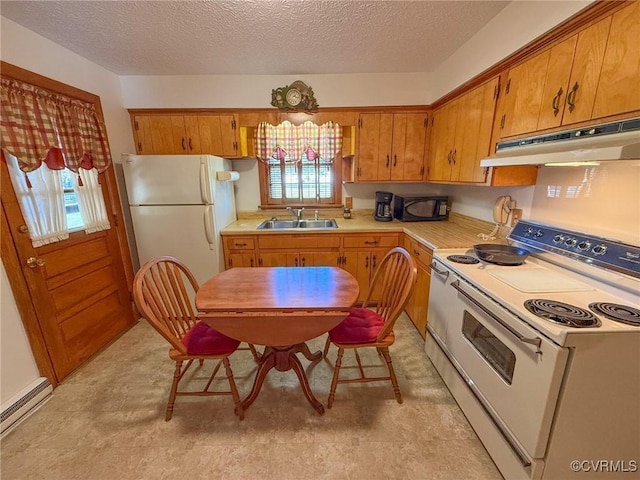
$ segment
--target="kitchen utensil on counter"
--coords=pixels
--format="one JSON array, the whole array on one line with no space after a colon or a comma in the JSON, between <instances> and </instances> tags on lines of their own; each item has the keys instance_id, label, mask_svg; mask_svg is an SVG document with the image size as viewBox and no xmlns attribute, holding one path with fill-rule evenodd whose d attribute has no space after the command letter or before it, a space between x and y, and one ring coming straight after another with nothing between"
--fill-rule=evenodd
<instances>
[{"instance_id":1,"label":"kitchen utensil on counter","mask_svg":"<svg viewBox=\"0 0 640 480\"><path fill-rule=\"evenodd\" d=\"M480 260L499 265L505 265L509 266L514 265L519 265L523 264L529 255L529 251L523 248L506 245L488 244L478 244L473 246L475 254L477 255Z\"/></svg>"},{"instance_id":2,"label":"kitchen utensil on counter","mask_svg":"<svg viewBox=\"0 0 640 480\"><path fill-rule=\"evenodd\" d=\"M391 202L393 197L393 193L389 192L381 191L376 191L376 201L374 215L374 219L378 221L392 221L393 217L391 207Z\"/></svg>"}]
</instances>

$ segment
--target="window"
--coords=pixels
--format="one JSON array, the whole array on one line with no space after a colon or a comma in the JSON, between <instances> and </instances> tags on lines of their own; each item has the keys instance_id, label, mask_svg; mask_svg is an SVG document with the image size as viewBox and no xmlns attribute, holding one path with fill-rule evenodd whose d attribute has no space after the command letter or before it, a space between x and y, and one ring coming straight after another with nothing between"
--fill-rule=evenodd
<instances>
[{"instance_id":1,"label":"window","mask_svg":"<svg viewBox=\"0 0 640 480\"><path fill-rule=\"evenodd\" d=\"M63 190L63 196L68 230L71 231L82 229L84 225L78 202L77 193L75 190L74 174L65 168L61 173Z\"/></svg>"},{"instance_id":2,"label":"window","mask_svg":"<svg viewBox=\"0 0 640 480\"><path fill-rule=\"evenodd\" d=\"M265 122L259 124L256 134L256 149L260 164L259 170L260 178L261 203L263 208L287 206L339 206L341 202L341 162L342 128L337 124L331 121L319 126L309 121L297 126L285 121L278 125L271 125Z\"/></svg>"},{"instance_id":3,"label":"window","mask_svg":"<svg viewBox=\"0 0 640 480\"><path fill-rule=\"evenodd\" d=\"M266 205L307 205L312 206L327 205L335 205L341 203L340 182L336 180L336 163L319 158L311 160L303 153L300 163L287 163L283 161L271 158L267 163L260 165L264 172L265 181Z\"/></svg>"}]
</instances>

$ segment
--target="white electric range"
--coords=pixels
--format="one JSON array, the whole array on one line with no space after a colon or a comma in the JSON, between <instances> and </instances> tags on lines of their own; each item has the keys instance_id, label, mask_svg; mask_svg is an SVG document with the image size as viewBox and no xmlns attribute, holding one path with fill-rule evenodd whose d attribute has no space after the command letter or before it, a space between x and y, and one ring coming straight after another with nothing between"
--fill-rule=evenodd
<instances>
[{"instance_id":1,"label":"white electric range","mask_svg":"<svg viewBox=\"0 0 640 480\"><path fill-rule=\"evenodd\" d=\"M640 449L640 247L535 223L520 221L508 236L513 245L531 252L521 265L498 265L477 260L473 250L436 250L432 267L426 351L505 478L548 479L614 477L621 472L639 475Z\"/></svg>"}]
</instances>

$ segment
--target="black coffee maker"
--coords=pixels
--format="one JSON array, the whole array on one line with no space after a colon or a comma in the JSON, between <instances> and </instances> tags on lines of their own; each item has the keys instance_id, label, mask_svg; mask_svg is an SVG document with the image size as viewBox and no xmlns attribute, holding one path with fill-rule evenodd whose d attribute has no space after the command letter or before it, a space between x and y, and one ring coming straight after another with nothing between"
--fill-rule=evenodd
<instances>
[{"instance_id":1,"label":"black coffee maker","mask_svg":"<svg viewBox=\"0 0 640 480\"><path fill-rule=\"evenodd\" d=\"M378 221L392 221L392 210L391 205L393 194L394 193L382 191L377 191L375 195L376 195L376 201L374 213L374 219Z\"/></svg>"}]
</instances>

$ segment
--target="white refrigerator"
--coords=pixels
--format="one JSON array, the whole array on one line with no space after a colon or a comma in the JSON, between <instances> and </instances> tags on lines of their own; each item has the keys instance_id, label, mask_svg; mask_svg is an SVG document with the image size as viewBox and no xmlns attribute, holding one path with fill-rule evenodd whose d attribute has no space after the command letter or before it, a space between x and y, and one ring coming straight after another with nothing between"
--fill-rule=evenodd
<instances>
[{"instance_id":1,"label":"white refrigerator","mask_svg":"<svg viewBox=\"0 0 640 480\"><path fill-rule=\"evenodd\" d=\"M122 163L138 255L141 265L153 258L164 255L174 256L185 264L192 272L200 284L224 269L223 253L220 230L236 220L235 202L233 181L218 180L218 172L231 172L231 161L219 157L207 155L143 155L123 154Z\"/></svg>"}]
</instances>

